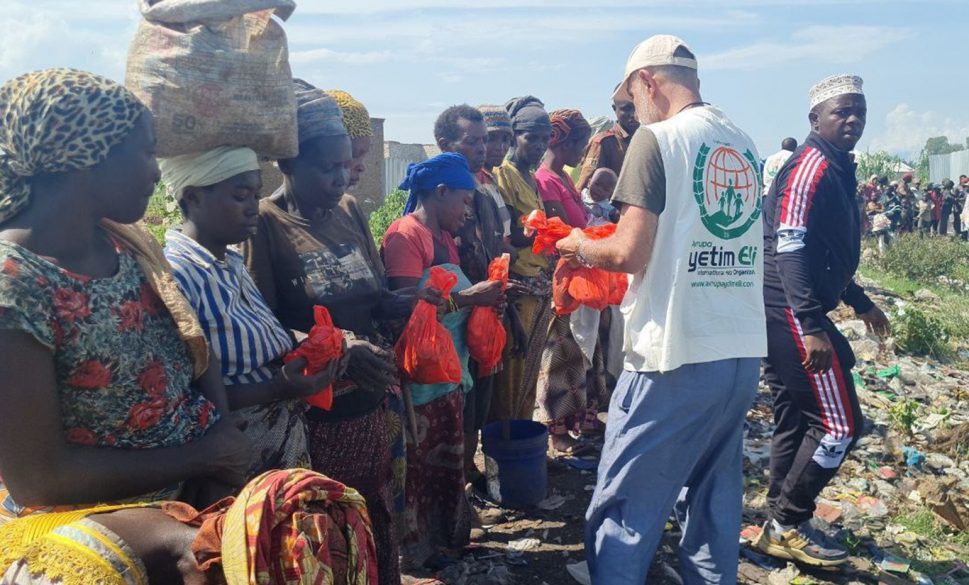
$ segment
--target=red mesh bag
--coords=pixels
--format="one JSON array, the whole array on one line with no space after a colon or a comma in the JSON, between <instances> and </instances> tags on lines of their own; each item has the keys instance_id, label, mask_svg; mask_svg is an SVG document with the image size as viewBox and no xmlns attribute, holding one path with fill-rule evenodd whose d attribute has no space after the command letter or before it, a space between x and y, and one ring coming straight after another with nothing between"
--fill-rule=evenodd
<instances>
[{"instance_id":1,"label":"red mesh bag","mask_svg":"<svg viewBox=\"0 0 969 585\"><path fill-rule=\"evenodd\" d=\"M457 384L462 378L461 364L455 346L448 330L438 320L437 307L423 300L419 300L400 338L395 346L396 359L399 367L411 381L423 384L431 384L448 382ZM439 290L442 296L447 297L458 280L456 275L438 266L431 268L425 287Z\"/></svg>"},{"instance_id":2,"label":"red mesh bag","mask_svg":"<svg viewBox=\"0 0 969 585\"><path fill-rule=\"evenodd\" d=\"M504 347L506 343L506 331L499 317L491 307L477 306L472 309L467 328L467 341L471 357L481 366L483 371L491 371L501 360ZM503 254L491 262L488 269L488 280L502 282L502 292L506 291L509 275L510 255Z\"/></svg>"},{"instance_id":3,"label":"red mesh bag","mask_svg":"<svg viewBox=\"0 0 969 585\"><path fill-rule=\"evenodd\" d=\"M558 241L568 236L571 232L572 228L557 217L549 219L543 211L535 210L521 220L527 234L535 233L535 237L532 247L533 253L538 254L544 253L550 255L555 253L555 246Z\"/></svg>"},{"instance_id":4,"label":"red mesh bag","mask_svg":"<svg viewBox=\"0 0 969 585\"><path fill-rule=\"evenodd\" d=\"M610 277L610 290L609 294L608 305L620 305L622 302L628 288L628 275L625 273L609 273Z\"/></svg>"},{"instance_id":5,"label":"red mesh bag","mask_svg":"<svg viewBox=\"0 0 969 585\"><path fill-rule=\"evenodd\" d=\"M560 259L553 277L553 299L556 315L564 315L572 313L582 305L598 310L603 310L609 305L620 304L627 288L627 278L625 274L609 272L598 268L588 268L581 266L574 266ZM583 233L590 239L602 239L613 235L616 230L616 223L583 229Z\"/></svg>"},{"instance_id":6,"label":"red mesh bag","mask_svg":"<svg viewBox=\"0 0 969 585\"><path fill-rule=\"evenodd\" d=\"M615 234L617 226L617 224L610 223L604 225L589 227L584 229L583 232L588 238L594 240L607 238Z\"/></svg>"},{"instance_id":7,"label":"red mesh bag","mask_svg":"<svg viewBox=\"0 0 969 585\"><path fill-rule=\"evenodd\" d=\"M569 288L572 279L577 271L583 268L579 266L574 266L564 259L559 259L553 276L552 291L554 310L557 315L564 315L572 313L579 308L580 304L569 292Z\"/></svg>"},{"instance_id":8,"label":"red mesh bag","mask_svg":"<svg viewBox=\"0 0 969 585\"><path fill-rule=\"evenodd\" d=\"M343 354L343 335L342 330L334 326L330 314L325 307L317 305L314 309L314 317L315 323L310 330L306 339L296 348L283 357L284 363L288 363L302 357L308 361L303 370L303 375L308 376L316 374L326 368L332 360L341 358ZM317 393L305 398L308 403L324 410L332 409L333 395L332 386L328 386Z\"/></svg>"}]
</instances>

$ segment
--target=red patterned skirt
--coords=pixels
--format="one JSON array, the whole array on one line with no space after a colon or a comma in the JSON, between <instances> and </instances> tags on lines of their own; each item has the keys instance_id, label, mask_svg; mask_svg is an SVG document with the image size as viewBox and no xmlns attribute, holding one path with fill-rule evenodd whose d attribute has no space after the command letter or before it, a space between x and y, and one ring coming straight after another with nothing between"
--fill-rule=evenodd
<instances>
[{"instance_id":1,"label":"red patterned skirt","mask_svg":"<svg viewBox=\"0 0 969 585\"><path fill-rule=\"evenodd\" d=\"M464 393L459 388L424 405L415 407L418 436L415 441L408 435L407 451L406 504L403 520L401 549L405 564L410 568L420 566L437 553L466 546L470 540L472 509L465 492L463 413Z\"/></svg>"},{"instance_id":2,"label":"red patterned skirt","mask_svg":"<svg viewBox=\"0 0 969 585\"><path fill-rule=\"evenodd\" d=\"M330 421L308 420L307 439L313 470L356 489L366 500L376 546L379 572L379 585L400 585L400 576L398 543L394 524L391 459L384 407L382 406L370 413L350 420Z\"/></svg>"}]
</instances>

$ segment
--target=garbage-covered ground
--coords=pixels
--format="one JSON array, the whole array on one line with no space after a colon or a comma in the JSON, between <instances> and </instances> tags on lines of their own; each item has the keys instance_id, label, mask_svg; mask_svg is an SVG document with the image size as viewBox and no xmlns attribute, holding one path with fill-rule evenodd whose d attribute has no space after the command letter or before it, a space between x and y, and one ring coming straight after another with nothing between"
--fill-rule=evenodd
<instances>
[{"instance_id":1,"label":"garbage-covered ground","mask_svg":"<svg viewBox=\"0 0 969 585\"><path fill-rule=\"evenodd\" d=\"M855 380L868 424L860 443L821 498L817 515L852 552L851 561L833 570L812 569L768 558L743 544L738 578L744 584L835 584L914 583L942 585L969 585L969 381L964 347L956 357L963 359L960 370L957 358L946 364L930 359L896 355L893 339L882 342L868 334L863 323L844 310L832 315L854 346L858 359ZM477 531L463 561L436 575L439 580L450 585L511 584L560 585L579 582L570 574L583 559L583 518L595 482L595 458L549 459L549 495L537 508L527 512L500 509L475 496L485 526ZM749 430L745 446L745 489L743 542L755 537L766 517L767 466L771 420L770 395L764 386L748 416ZM946 315L942 300L926 289L902 299L870 282L862 282L878 305L897 310L915 302L926 313ZM670 524L650 574L650 583L680 584L676 572L677 527Z\"/></svg>"}]
</instances>

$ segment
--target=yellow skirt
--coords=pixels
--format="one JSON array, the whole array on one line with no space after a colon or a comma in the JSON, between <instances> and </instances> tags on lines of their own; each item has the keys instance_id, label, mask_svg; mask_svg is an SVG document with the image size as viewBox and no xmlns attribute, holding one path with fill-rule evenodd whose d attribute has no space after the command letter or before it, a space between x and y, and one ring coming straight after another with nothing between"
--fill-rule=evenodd
<instances>
[{"instance_id":1,"label":"yellow skirt","mask_svg":"<svg viewBox=\"0 0 969 585\"><path fill-rule=\"evenodd\" d=\"M99 507L60 513L37 514L10 521L0 526L0 585L148 585L147 573L142 562L119 536L100 524L89 519L88 516L145 505L120 505Z\"/></svg>"}]
</instances>

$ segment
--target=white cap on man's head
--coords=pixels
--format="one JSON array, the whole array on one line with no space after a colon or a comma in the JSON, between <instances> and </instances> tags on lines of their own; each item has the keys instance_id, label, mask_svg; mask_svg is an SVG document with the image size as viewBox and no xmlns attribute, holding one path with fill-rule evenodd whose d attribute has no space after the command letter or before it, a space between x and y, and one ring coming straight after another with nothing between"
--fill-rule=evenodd
<instances>
[{"instance_id":1,"label":"white cap on man's head","mask_svg":"<svg viewBox=\"0 0 969 585\"><path fill-rule=\"evenodd\" d=\"M614 100L632 101L632 97L628 89L628 82L631 75L635 72L646 67L656 66L677 65L697 70L697 62L695 58L676 56L676 51L682 47L690 53L694 54L684 41L672 35L661 34L652 36L638 44L627 59L623 81L616 89L613 95Z\"/></svg>"},{"instance_id":2,"label":"white cap on man's head","mask_svg":"<svg viewBox=\"0 0 969 585\"><path fill-rule=\"evenodd\" d=\"M825 78L817 83L809 90L810 104L810 109L827 100L841 95L852 94L864 95L863 88L863 81L861 77L854 75L844 74L840 74Z\"/></svg>"}]
</instances>

